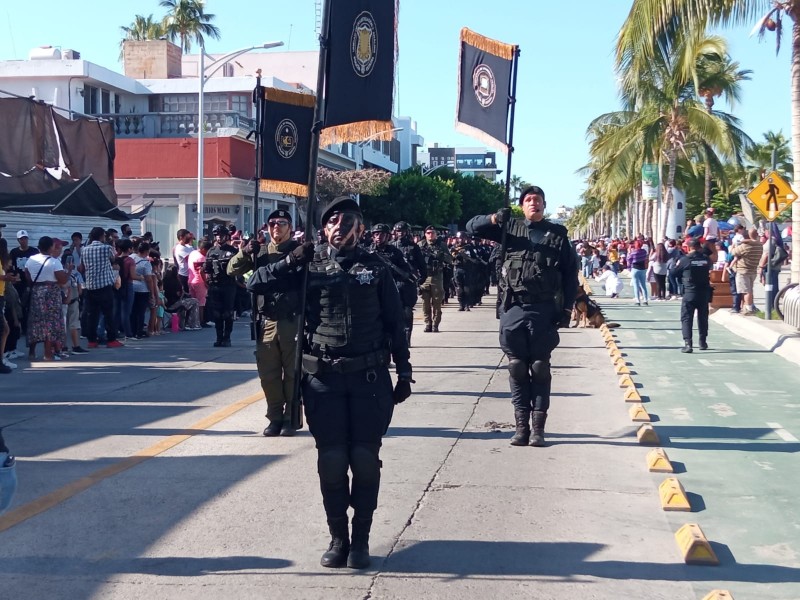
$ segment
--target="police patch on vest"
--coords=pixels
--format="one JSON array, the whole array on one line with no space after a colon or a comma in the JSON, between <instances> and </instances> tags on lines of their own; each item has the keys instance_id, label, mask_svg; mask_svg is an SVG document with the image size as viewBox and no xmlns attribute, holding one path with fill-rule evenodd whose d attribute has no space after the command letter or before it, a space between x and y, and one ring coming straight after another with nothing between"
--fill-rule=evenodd
<instances>
[{"instance_id":1,"label":"police patch on vest","mask_svg":"<svg viewBox=\"0 0 800 600\"><path fill-rule=\"evenodd\" d=\"M356 273L356 278L361 285L369 285L373 279L375 279L372 271L371 271L364 268Z\"/></svg>"},{"instance_id":2,"label":"police patch on vest","mask_svg":"<svg viewBox=\"0 0 800 600\"><path fill-rule=\"evenodd\" d=\"M289 119L284 119L278 125L276 129L275 140L278 153L282 158L287 159L291 158L296 152L298 145L298 131L294 122Z\"/></svg>"},{"instance_id":3,"label":"police patch on vest","mask_svg":"<svg viewBox=\"0 0 800 600\"><path fill-rule=\"evenodd\" d=\"M496 81L494 74L489 66L485 64L480 64L474 69L472 79L473 87L478 103L484 108L488 108L493 104L496 97L497 88Z\"/></svg>"},{"instance_id":4,"label":"police patch on vest","mask_svg":"<svg viewBox=\"0 0 800 600\"><path fill-rule=\"evenodd\" d=\"M376 62L378 47L377 26L371 12L365 11L357 15L354 25L351 40L351 59L354 70L359 77L368 77L372 72Z\"/></svg>"}]
</instances>

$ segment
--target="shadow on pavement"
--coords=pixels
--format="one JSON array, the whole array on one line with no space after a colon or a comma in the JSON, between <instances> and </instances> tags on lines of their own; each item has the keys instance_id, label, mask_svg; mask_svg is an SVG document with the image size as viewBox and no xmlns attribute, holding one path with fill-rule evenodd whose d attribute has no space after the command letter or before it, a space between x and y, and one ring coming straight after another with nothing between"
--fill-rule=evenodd
<instances>
[{"instance_id":1,"label":"shadow on pavement","mask_svg":"<svg viewBox=\"0 0 800 600\"><path fill-rule=\"evenodd\" d=\"M603 579L659 581L726 581L764 583L794 583L800 580L800 568L763 564L738 564L726 545L711 543L722 565L713 568L675 563L670 564L626 561L597 561L589 559L607 546L597 543L559 542L515 542L497 541L435 540L414 542L397 550L386 559L380 571L389 573L450 575L454 578L488 576L550 577L573 581L576 576L585 576Z\"/></svg>"}]
</instances>

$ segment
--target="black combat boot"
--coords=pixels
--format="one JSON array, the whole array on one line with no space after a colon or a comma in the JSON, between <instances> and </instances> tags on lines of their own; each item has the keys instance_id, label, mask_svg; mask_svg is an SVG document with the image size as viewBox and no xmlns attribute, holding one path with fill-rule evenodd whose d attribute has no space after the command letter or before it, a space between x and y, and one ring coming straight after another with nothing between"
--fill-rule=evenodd
<instances>
[{"instance_id":1,"label":"black combat boot","mask_svg":"<svg viewBox=\"0 0 800 600\"><path fill-rule=\"evenodd\" d=\"M283 422L280 432L280 437L292 437L296 434L296 430L291 423L291 419Z\"/></svg>"},{"instance_id":2,"label":"black combat boot","mask_svg":"<svg viewBox=\"0 0 800 600\"><path fill-rule=\"evenodd\" d=\"M364 569L370 566L369 539L370 530L372 522L372 518L368 518L354 517L352 521L352 539L349 554L347 560L347 567L355 569Z\"/></svg>"},{"instance_id":3,"label":"black combat boot","mask_svg":"<svg viewBox=\"0 0 800 600\"><path fill-rule=\"evenodd\" d=\"M530 443L531 446L540 447L545 447L544 429L547 417L547 413L543 411L533 411L533 432L532 439Z\"/></svg>"},{"instance_id":4,"label":"black combat boot","mask_svg":"<svg viewBox=\"0 0 800 600\"><path fill-rule=\"evenodd\" d=\"M348 563L348 556L350 548L348 525L348 520L346 516L338 518L328 519L329 530L331 534L331 540L328 550L322 555L320 563L323 567L332 568L340 568L345 567Z\"/></svg>"},{"instance_id":5,"label":"black combat boot","mask_svg":"<svg viewBox=\"0 0 800 600\"><path fill-rule=\"evenodd\" d=\"M684 346L681 350L682 353L692 353L693 351L692 344L691 340L684 340Z\"/></svg>"},{"instance_id":6,"label":"black combat boot","mask_svg":"<svg viewBox=\"0 0 800 600\"><path fill-rule=\"evenodd\" d=\"M705 337L700 339L699 348L701 350L708 350L709 348Z\"/></svg>"},{"instance_id":7,"label":"black combat boot","mask_svg":"<svg viewBox=\"0 0 800 600\"><path fill-rule=\"evenodd\" d=\"M282 421L271 421L269 425L265 428L263 432L263 436L268 437L276 437L281 433L282 425Z\"/></svg>"},{"instance_id":8,"label":"black combat boot","mask_svg":"<svg viewBox=\"0 0 800 600\"><path fill-rule=\"evenodd\" d=\"M527 446L529 442L531 430L530 427L530 411L515 409L516 431L510 441L510 445L515 446Z\"/></svg>"},{"instance_id":9,"label":"black combat boot","mask_svg":"<svg viewBox=\"0 0 800 600\"><path fill-rule=\"evenodd\" d=\"M424 330L424 332L432 332L432 325L430 324L426 324Z\"/></svg>"}]
</instances>

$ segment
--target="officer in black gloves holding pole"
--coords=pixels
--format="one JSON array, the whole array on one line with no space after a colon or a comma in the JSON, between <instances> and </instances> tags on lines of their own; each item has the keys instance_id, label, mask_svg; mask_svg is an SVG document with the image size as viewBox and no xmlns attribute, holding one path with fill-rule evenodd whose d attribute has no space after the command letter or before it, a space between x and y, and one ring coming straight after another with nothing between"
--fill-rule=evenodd
<instances>
[{"instance_id":1,"label":"officer in black gloves holding pole","mask_svg":"<svg viewBox=\"0 0 800 600\"><path fill-rule=\"evenodd\" d=\"M505 256L501 258L499 278L500 310L500 345L509 358L510 390L515 411L516 431L510 443L515 446L545 446L544 429L550 401L551 382L550 355L560 341L558 327L568 327L578 285L578 262L564 226L544 220L545 194L539 186L530 186L519 196L525 219L510 218L510 209L505 208L491 215L473 217L467 225L467 230L478 237L501 242L503 227L507 227ZM533 417L533 436L531 440L531 413Z\"/></svg>"},{"instance_id":2,"label":"officer in black gloves holding pole","mask_svg":"<svg viewBox=\"0 0 800 600\"><path fill-rule=\"evenodd\" d=\"M321 564L326 567L366 568L370 563L368 542L373 513L377 506L380 478L379 449L391 420L394 405L407 399L411 394L412 372L404 327L402 305L389 268L381 259L361 249L358 241L364 229L362 215L358 204L348 196L334 199L321 216L324 243L315 247L309 241L294 250L282 261L258 268L248 283L251 293L264 294L283 289L295 289L301 285L302 266L307 265L309 270L303 363L302 393L306 418L318 450L318 473L331 539L328 551L322 555ZM396 366L397 382L393 388L388 366L391 358ZM353 507L352 538L348 529L348 507Z\"/></svg>"}]
</instances>

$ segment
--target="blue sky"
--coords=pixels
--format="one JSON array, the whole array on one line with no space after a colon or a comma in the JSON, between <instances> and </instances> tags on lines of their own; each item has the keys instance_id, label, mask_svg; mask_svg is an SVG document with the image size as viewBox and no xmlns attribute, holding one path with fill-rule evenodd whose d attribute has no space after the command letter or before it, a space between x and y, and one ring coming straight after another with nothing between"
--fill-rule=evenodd
<instances>
[{"instance_id":1,"label":"blue sky","mask_svg":"<svg viewBox=\"0 0 800 600\"><path fill-rule=\"evenodd\" d=\"M613 65L613 49L616 35L630 7L630 0L577 0L567 3L538 0L401 0L399 20L399 103L396 113L416 118L419 132L429 144L468 146L480 144L453 131L455 109L459 30L463 25L485 35L520 46L517 116L512 173L545 189L550 206L576 204L585 185L575 171L587 161L585 129L594 117L619 108ZM130 0L123 2L37 0L35 5L7 0L0 2L0 59L25 59L31 47L48 44L81 51L82 58L121 72L118 56L119 26L131 24L136 14L161 16L164 12L156 0ZM757 141L768 130L781 130L790 138L790 37L785 34L782 52L776 59L773 35L762 42L749 37L750 26L721 32L728 38L733 59L754 72L752 80L743 84L742 102L731 111L742 120L744 130ZM224 52L265 41L281 39L293 50L316 50L315 0L207 0L207 12L217 15L214 23L223 31L221 41L207 41L208 52ZM502 169L506 159L498 159Z\"/></svg>"}]
</instances>

